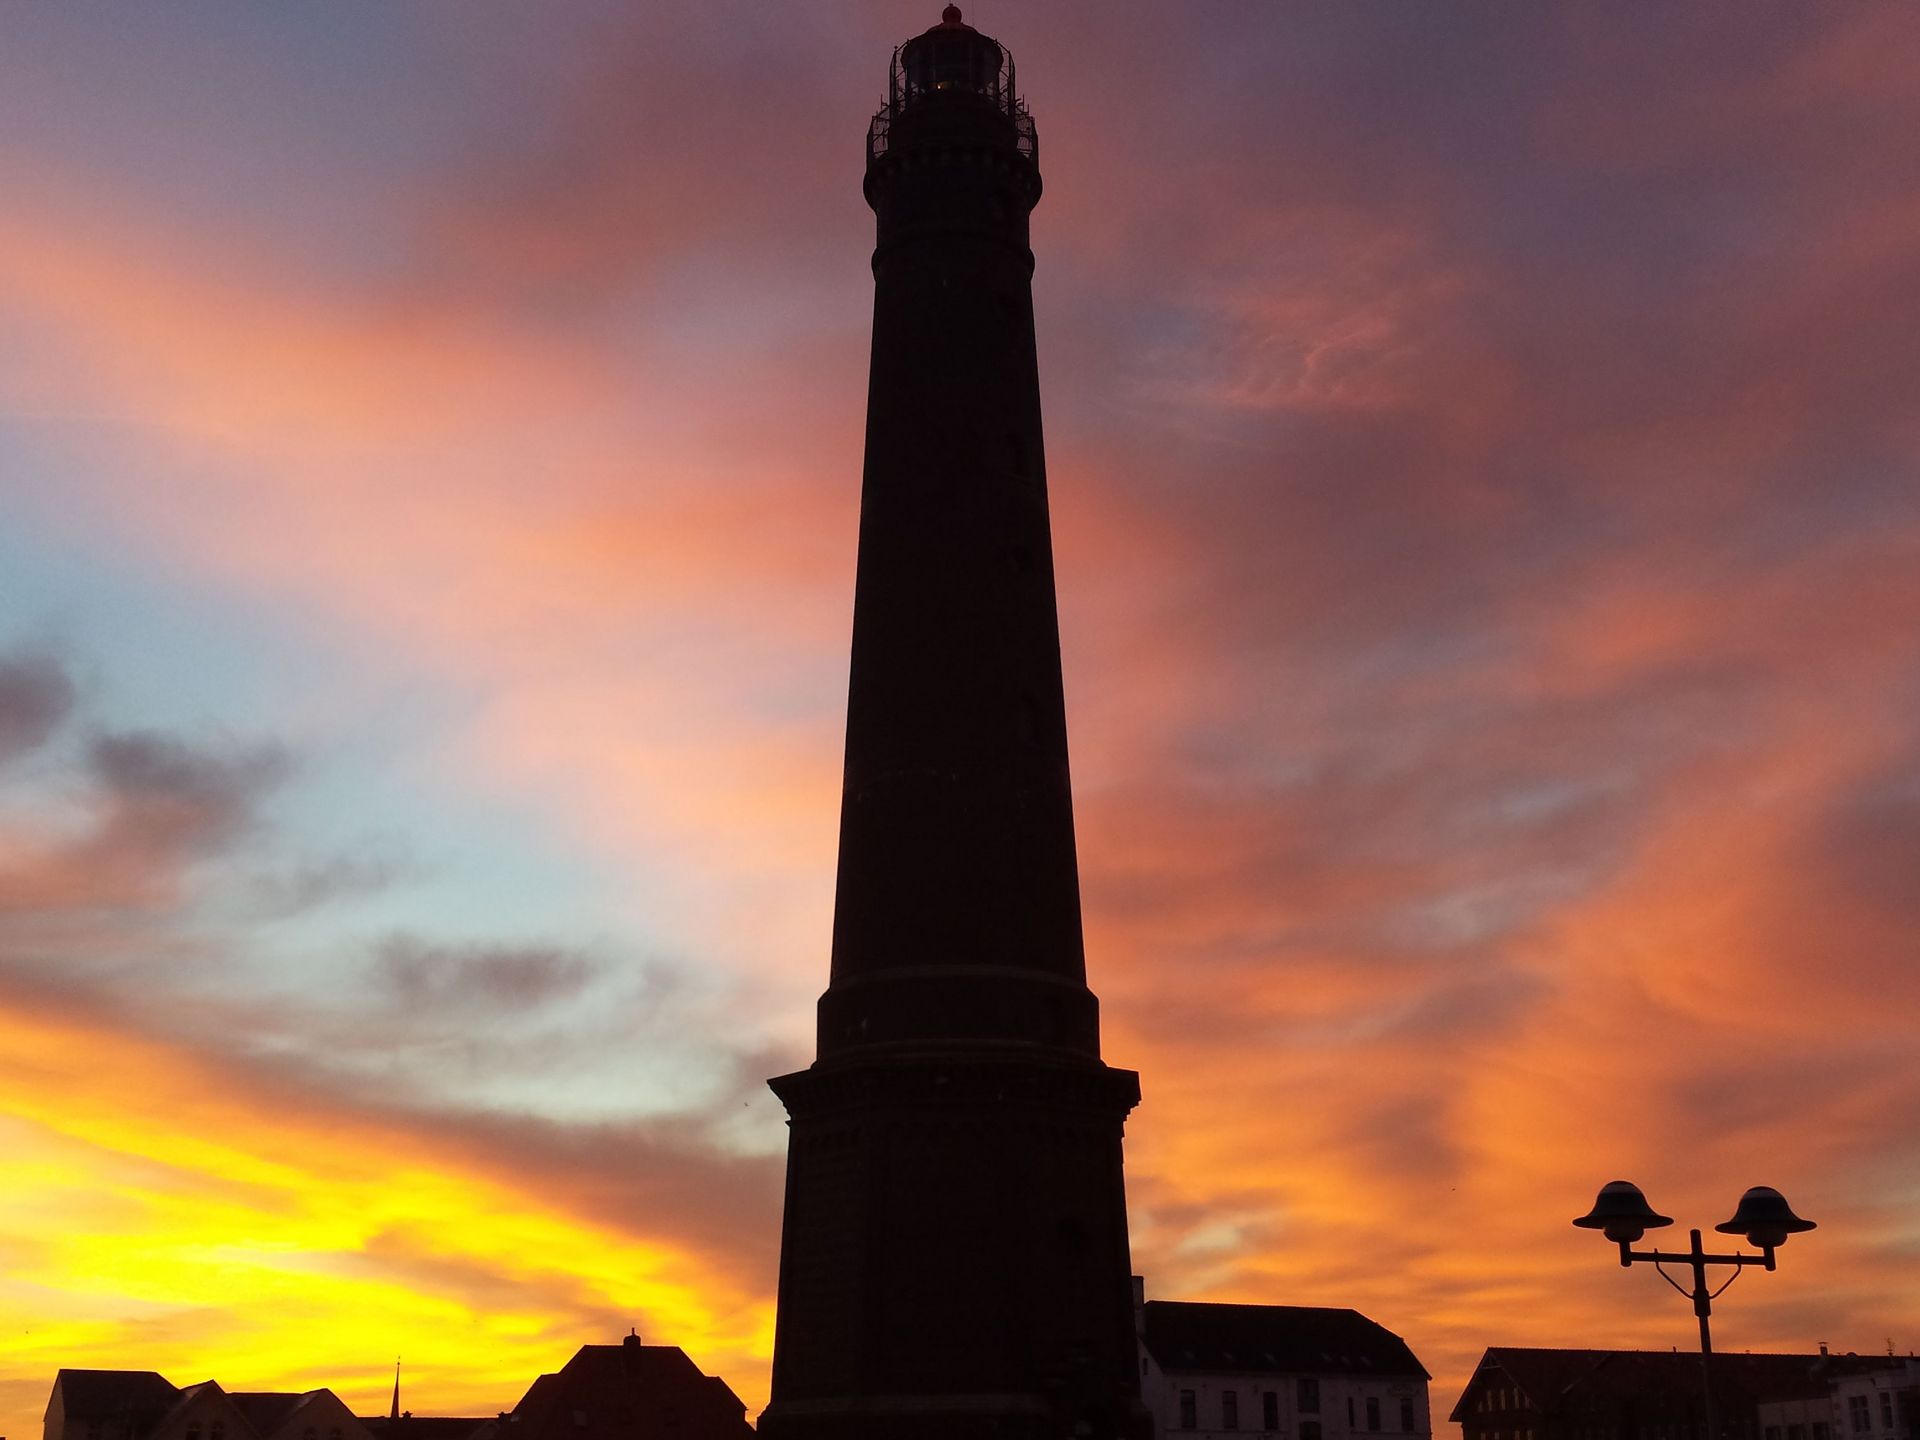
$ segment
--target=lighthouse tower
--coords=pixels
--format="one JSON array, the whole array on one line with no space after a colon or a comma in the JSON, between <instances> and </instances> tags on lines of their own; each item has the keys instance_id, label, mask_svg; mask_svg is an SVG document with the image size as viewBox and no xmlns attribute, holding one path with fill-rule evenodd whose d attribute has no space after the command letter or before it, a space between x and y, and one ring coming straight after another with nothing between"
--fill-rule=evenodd
<instances>
[{"instance_id":1,"label":"lighthouse tower","mask_svg":"<svg viewBox=\"0 0 1920 1440\"><path fill-rule=\"evenodd\" d=\"M1149 1424L1138 1398L1122 1161L1122 1122L1139 1097L1137 1075L1101 1062L1097 1001L1086 985L1032 308L1029 216L1041 193L1036 128L1016 89L1011 55L948 7L941 22L895 51L886 102L869 127L865 195L877 218L874 318L831 976L819 1003L816 1063L771 1082L791 1121L771 1401L759 1429L776 1440L938 1440L1145 1436Z\"/></svg>"}]
</instances>

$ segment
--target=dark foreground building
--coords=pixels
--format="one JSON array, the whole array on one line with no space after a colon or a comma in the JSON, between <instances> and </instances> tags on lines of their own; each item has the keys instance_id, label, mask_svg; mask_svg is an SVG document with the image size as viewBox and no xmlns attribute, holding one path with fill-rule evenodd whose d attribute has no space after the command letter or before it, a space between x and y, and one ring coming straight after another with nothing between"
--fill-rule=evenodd
<instances>
[{"instance_id":1,"label":"dark foreground building","mask_svg":"<svg viewBox=\"0 0 1920 1440\"><path fill-rule=\"evenodd\" d=\"M370 1440L366 1431L339 1398L326 1388L300 1392L228 1392L212 1379L178 1388L154 1371L62 1369L57 1372L44 1418L43 1440Z\"/></svg>"},{"instance_id":2,"label":"dark foreground building","mask_svg":"<svg viewBox=\"0 0 1920 1440\"><path fill-rule=\"evenodd\" d=\"M745 1419L745 1406L722 1378L707 1375L676 1345L643 1345L636 1335L617 1345L584 1345L560 1371L541 1375L485 1440L751 1440L755 1432ZM403 1427L397 1440L408 1440Z\"/></svg>"},{"instance_id":3,"label":"dark foreground building","mask_svg":"<svg viewBox=\"0 0 1920 1440\"><path fill-rule=\"evenodd\" d=\"M398 1377L388 1416L355 1417L330 1389L301 1392L226 1392L213 1380L178 1388L155 1372L60 1369L46 1410L44 1440L754 1440L743 1403L722 1378L706 1375L678 1346L642 1344L636 1335L614 1345L583 1345L560 1371L539 1376L512 1411L485 1417L419 1416L401 1411Z\"/></svg>"},{"instance_id":4,"label":"dark foreground building","mask_svg":"<svg viewBox=\"0 0 1920 1440\"><path fill-rule=\"evenodd\" d=\"M1487 1350L1449 1418L1461 1425L1464 1440L1705 1440L1701 1360L1696 1352L1493 1347ZM1717 1440L1762 1440L1761 1407L1800 1402L1824 1407L1834 1380L1877 1363L1839 1355L1715 1353L1710 1360Z\"/></svg>"},{"instance_id":5,"label":"dark foreground building","mask_svg":"<svg viewBox=\"0 0 1920 1440\"><path fill-rule=\"evenodd\" d=\"M776 1440L936 1440L1143 1436L1150 1426L1138 1396L1122 1171L1122 1122L1139 1097L1137 1075L1101 1063L1097 1004L1085 977L1033 321L1028 217L1041 192L1034 124L1016 91L1011 57L949 6L941 23L899 48L869 136L865 194L877 217L874 321L831 977L818 1006L817 1062L771 1082L791 1120L772 1395L759 1429Z\"/></svg>"}]
</instances>

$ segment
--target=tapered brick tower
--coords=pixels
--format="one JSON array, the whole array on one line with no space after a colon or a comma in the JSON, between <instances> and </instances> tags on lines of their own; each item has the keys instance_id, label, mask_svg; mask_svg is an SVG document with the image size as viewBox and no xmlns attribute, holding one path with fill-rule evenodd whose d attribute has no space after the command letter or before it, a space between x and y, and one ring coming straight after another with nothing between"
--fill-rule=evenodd
<instances>
[{"instance_id":1,"label":"tapered brick tower","mask_svg":"<svg viewBox=\"0 0 1920 1440\"><path fill-rule=\"evenodd\" d=\"M1041 194L1035 126L1015 90L1012 58L949 6L942 22L895 52L887 102L870 127L865 194L877 217L876 290L831 981L819 1003L816 1064L770 1082L791 1116L772 1399L759 1428L777 1440L907 1440L1147 1435L1137 1384L1122 1166L1122 1123L1139 1096L1137 1075L1101 1063L1096 1000L1085 979L1031 295L1030 212Z\"/></svg>"}]
</instances>

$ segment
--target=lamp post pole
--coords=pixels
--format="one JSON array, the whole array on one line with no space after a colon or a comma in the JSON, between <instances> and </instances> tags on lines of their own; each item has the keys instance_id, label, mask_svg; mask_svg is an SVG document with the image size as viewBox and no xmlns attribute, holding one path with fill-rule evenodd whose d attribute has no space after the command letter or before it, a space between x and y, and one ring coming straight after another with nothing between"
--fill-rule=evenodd
<instances>
[{"instance_id":1,"label":"lamp post pole","mask_svg":"<svg viewBox=\"0 0 1920 1440\"><path fill-rule=\"evenodd\" d=\"M1755 1266L1768 1270L1775 1269L1774 1246L1765 1246L1761 1256L1710 1254L1703 1249L1702 1232L1697 1228L1690 1231L1690 1252L1634 1251L1629 1241L1620 1240L1620 1263L1624 1268L1638 1262L1653 1263L1666 1280L1691 1300L1699 1326L1703 1409L1706 1440L1718 1440L1711 1377L1712 1345L1710 1327L1711 1301L1728 1286L1743 1268ZM1667 1263L1688 1265L1693 1281L1691 1291L1684 1289L1660 1268ZM1708 1288L1707 1267L1724 1264L1733 1268L1733 1275L1717 1290Z\"/></svg>"},{"instance_id":2,"label":"lamp post pole","mask_svg":"<svg viewBox=\"0 0 1920 1440\"><path fill-rule=\"evenodd\" d=\"M1701 1230L1695 1228L1690 1231L1691 1243L1691 1264L1694 1280L1691 1298L1699 1327L1702 1381L1703 1415L1707 1440L1718 1440L1719 1431L1716 1427L1711 1369L1712 1349L1710 1326L1711 1295L1706 1286L1706 1266L1709 1258L1703 1254ZM1772 1268L1772 1253L1770 1249L1766 1253L1766 1268ZM1740 1257L1736 1252L1734 1276L1738 1274ZM1629 1254L1628 1264L1633 1263Z\"/></svg>"},{"instance_id":3,"label":"lamp post pole","mask_svg":"<svg viewBox=\"0 0 1920 1440\"><path fill-rule=\"evenodd\" d=\"M1711 1301L1726 1290L1746 1267L1775 1270L1775 1250L1789 1235L1816 1228L1815 1223L1796 1216L1778 1191L1766 1186L1752 1187L1744 1193L1733 1218L1715 1227L1718 1232L1741 1235L1762 1252L1758 1255L1708 1253L1703 1247L1701 1230L1691 1229L1689 1252L1639 1251L1631 1247L1647 1230L1673 1224L1671 1218L1654 1212L1636 1184L1616 1180L1603 1187L1590 1213L1573 1221L1577 1227L1598 1229L1618 1245L1620 1264L1624 1269L1636 1263L1651 1263L1666 1282L1691 1300L1699 1326L1704 1430L1704 1440L1720 1440L1715 1418L1711 1372L1712 1348L1710 1324ZM1689 1267L1693 1284L1690 1290L1666 1272L1666 1264ZM1709 1288L1707 1270L1716 1265L1732 1269L1725 1282L1716 1288Z\"/></svg>"}]
</instances>

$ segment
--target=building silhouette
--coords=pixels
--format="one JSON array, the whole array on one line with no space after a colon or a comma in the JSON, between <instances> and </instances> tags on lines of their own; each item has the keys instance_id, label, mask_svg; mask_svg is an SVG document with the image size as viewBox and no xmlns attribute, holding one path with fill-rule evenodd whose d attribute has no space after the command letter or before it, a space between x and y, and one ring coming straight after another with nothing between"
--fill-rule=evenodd
<instances>
[{"instance_id":1,"label":"building silhouette","mask_svg":"<svg viewBox=\"0 0 1920 1440\"><path fill-rule=\"evenodd\" d=\"M44 1420L44 1440L370 1440L367 1429L332 1391L324 1388L301 1392L227 1392L213 1379L178 1388L154 1371L62 1369L56 1374Z\"/></svg>"},{"instance_id":2,"label":"building silhouette","mask_svg":"<svg viewBox=\"0 0 1920 1440\"><path fill-rule=\"evenodd\" d=\"M512 1411L503 1416L483 1440L752 1440L754 1431L745 1418L745 1405L722 1378L705 1375L679 1346L643 1344L635 1334L618 1344L582 1346L560 1371L539 1376Z\"/></svg>"},{"instance_id":3,"label":"building silhouette","mask_svg":"<svg viewBox=\"0 0 1920 1440\"><path fill-rule=\"evenodd\" d=\"M1357 1440L1376 1435L1388 1440L1425 1440L1432 1435L1427 1372L1403 1339L1351 1308L1147 1301L1142 1295L1139 1308L1140 1384L1158 1436L1191 1435L1197 1440L1232 1435L1255 1440Z\"/></svg>"},{"instance_id":4,"label":"building silhouette","mask_svg":"<svg viewBox=\"0 0 1920 1440\"><path fill-rule=\"evenodd\" d=\"M1016 88L1012 56L948 6L940 23L896 50L886 101L869 129L865 195L876 215L875 306L830 983L818 1003L816 1063L770 1082L791 1117L771 1401L758 1428L778 1440L1146 1435L1150 1424L1138 1397L1122 1167L1122 1122L1139 1097L1137 1076L1101 1062L1097 1005L1085 977L1031 293L1030 212L1041 195L1036 127Z\"/></svg>"},{"instance_id":5,"label":"building silhouette","mask_svg":"<svg viewBox=\"0 0 1920 1440\"><path fill-rule=\"evenodd\" d=\"M356 1417L329 1388L300 1392L226 1392L213 1380L178 1388L156 1372L62 1369L55 1378L45 1417L44 1440L753 1440L743 1403L722 1378L706 1375L677 1345L643 1345L636 1334L615 1345L583 1345L561 1370L537 1377L513 1410L483 1417L419 1416L401 1410L398 1376L387 1416Z\"/></svg>"},{"instance_id":6,"label":"building silhouette","mask_svg":"<svg viewBox=\"0 0 1920 1440\"><path fill-rule=\"evenodd\" d=\"M1485 1353L1449 1417L1461 1425L1463 1440L1706 1440L1701 1361L1698 1352L1491 1347ZM1717 1440L1785 1440L1787 1425L1806 1426L1793 1440L1828 1440L1846 1433L1833 1419L1835 1387L1847 1379L1888 1367L1888 1358L1829 1355L1823 1349L1816 1354L1715 1352L1710 1360ZM1862 1440L1889 1440L1897 1433L1890 1424L1886 1430L1861 1429Z\"/></svg>"}]
</instances>

